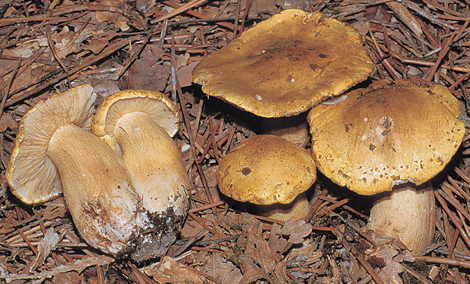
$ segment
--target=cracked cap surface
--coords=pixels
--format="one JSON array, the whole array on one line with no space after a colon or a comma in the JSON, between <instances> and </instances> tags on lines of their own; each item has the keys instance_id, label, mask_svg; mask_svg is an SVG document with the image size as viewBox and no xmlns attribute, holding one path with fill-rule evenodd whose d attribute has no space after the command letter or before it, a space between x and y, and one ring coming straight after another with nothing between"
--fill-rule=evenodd
<instances>
[{"instance_id":1,"label":"cracked cap surface","mask_svg":"<svg viewBox=\"0 0 470 284\"><path fill-rule=\"evenodd\" d=\"M313 156L320 171L334 182L362 195L370 195L391 190L394 185L410 181L419 185L429 180L441 171L459 148L465 133L464 123L457 118L460 113L460 103L444 86L428 83L423 83L406 80L393 81L383 80L372 84L368 89L360 89L344 94L347 98L334 104L321 104L311 110L308 116L312 138Z\"/></svg>"}]
</instances>

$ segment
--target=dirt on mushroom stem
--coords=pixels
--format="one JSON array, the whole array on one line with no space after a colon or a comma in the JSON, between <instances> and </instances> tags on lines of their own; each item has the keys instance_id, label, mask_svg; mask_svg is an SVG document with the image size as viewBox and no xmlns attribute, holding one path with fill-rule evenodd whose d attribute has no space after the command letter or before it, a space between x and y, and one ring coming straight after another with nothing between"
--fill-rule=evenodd
<instances>
[{"instance_id":1,"label":"dirt on mushroom stem","mask_svg":"<svg viewBox=\"0 0 470 284\"><path fill-rule=\"evenodd\" d=\"M166 249L176 240L176 236L180 230L189 209L188 193L189 181L180 152L170 135L174 135L178 129L178 116L175 105L161 93L148 90L129 90L116 93L106 98L97 110L93 122L93 132L111 144L121 156L131 176L135 190L141 199L142 208L145 212L150 222L147 233L143 235L135 253L130 256L138 262L163 255Z\"/></svg>"}]
</instances>

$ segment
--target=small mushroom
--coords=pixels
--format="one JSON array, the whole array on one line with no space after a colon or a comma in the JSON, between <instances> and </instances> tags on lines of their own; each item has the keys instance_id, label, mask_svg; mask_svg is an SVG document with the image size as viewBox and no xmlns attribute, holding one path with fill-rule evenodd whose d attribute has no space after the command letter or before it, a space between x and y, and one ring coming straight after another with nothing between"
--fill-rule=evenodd
<instances>
[{"instance_id":1,"label":"small mushroom","mask_svg":"<svg viewBox=\"0 0 470 284\"><path fill-rule=\"evenodd\" d=\"M281 11L282 12L246 31L238 38L231 41L228 45L213 53L198 64L192 73L194 82L202 85L202 91L208 95L217 97L255 115L266 118L279 118L296 116L329 97L339 95L354 85L367 79L374 67L371 59L361 43L361 37L355 29L344 23L328 17L318 11L311 13L295 9ZM297 124L284 119L276 119L275 122L260 120L263 125L262 133L271 134L278 133L295 144L301 144L308 139L308 126L304 120ZM278 127L285 122L287 130L282 130Z\"/></svg>"},{"instance_id":2,"label":"small mushroom","mask_svg":"<svg viewBox=\"0 0 470 284\"><path fill-rule=\"evenodd\" d=\"M142 214L138 196L135 194L131 179L121 158L105 143L90 132L96 94L94 94L90 85L83 85L39 102L23 116L19 128L14 149L6 173L6 177L14 195L27 204L36 204L44 202L62 193L79 234L90 245L105 252L116 256L133 251L138 246L140 231L146 229L148 219Z\"/></svg>"},{"instance_id":3,"label":"small mushroom","mask_svg":"<svg viewBox=\"0 0 470 284\"><path fill-rule=\"evenodd\" d=\"M132 255L133 260L141 261L153 257L161 256L167 247L174 242L189 209L188 192L190 186L188 176L179 150L171 137L178 132L179 116L175 105L161 93L147 90L129 90L119 92L105 98L97 110L93 120L92 129L93 133L109 142L122 157L130 173L136 192L142 199L142 207L147 212L154 226L154 234L143 241L141 249Z\"/></svg>"},{"instance_id":4,"label":"small mushroom","mask_svg":"<svg viewBox=\"0 0 470 284\"><path fill-rule=\"evenodd\" d=\"M216 173L216 177L220 191L225 195L237 201L248 202L259 205L259 212L268 217L285 221L291 218L300 219L305 217L308 212L308 200L305 193L316 180L316 170L315 163L309 154L302 148L291 143L280 137L272 135L257 135L246 140L225 156L219 165Z\"/></svg>"},{"instance_id":5,"label":"small mushroom","mask_svg":"<svg viewBox=\"0 0 470 284\"><path fill-rule=\"evenodd\" d=\"M461 144L465 131L464 123L457 118L460 113L460 103L444 86L428 83L422 83L405 80L383 80L372 84L368 89L360 89L346 93L344 99L332 104L321 104L311 110L308 117L311 128L313 156L320 171L338 185L347 187L358 194L369 195L387 192L379 195L371 211L369 227L379 233L399 238L413 253L418 253L432 241L435 224L435 206L432 188L426 187L426 183L444 168Z\"/></svg>"}]
</instances>

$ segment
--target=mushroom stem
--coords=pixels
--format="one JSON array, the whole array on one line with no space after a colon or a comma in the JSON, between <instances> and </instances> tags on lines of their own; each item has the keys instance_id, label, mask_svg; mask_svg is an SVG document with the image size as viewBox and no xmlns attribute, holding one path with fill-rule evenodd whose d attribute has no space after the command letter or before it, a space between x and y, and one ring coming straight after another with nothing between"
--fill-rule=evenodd
<instances>
[{"instance_id":1,"label":"mushroom stem","mask_svg":"<svg viewBox=\"0 0 470 284\"><path fill-rule=\"evenodd\" d=\"M189 208L186 190L190 187L187 173L179 150L174 142L164 129L157 124L148 114L141 112L131 112L120 117L114 127L113 137L122 154L122 158L128 168L138 195L142 197L142 207L150 214L149 216L156 227L158 234L151 242L155 243L147 250L145 244L140 254L132 257L138 261L143 260L152 256L160 256L164 251L176 238L175 234L179 231ZM164 241L160 236L165 236Z\"/></svg>"},{"instance_id":2,"label":"mushroom stem","mask_svg":"<svg viewBox=\"0 0 470 284\"><path fill-rule=\"evenodd\" d=\"M174 142L164 129L152 120L150 116L142 112L132 112L121 117L116 124L114 130L114 139L121 149L122 157L133 179L136 190L140 196L143 196L143 207L151 212L155 212L159 214L165 214L168 207L169 198L181 196L186 196L186 189L189 189L188 179L184 164L179 150ZM188 204L186 198L178 198L172 205L173 210L178 215L185 216L181 212L187 210Z\"/></svg>"},{"instance_id":3,"label":"mushroom stem","mask_svg":"<svg viewBox=\"0 0 470 284\"><path fill-rule=\"evenodd\" d=\"M270 205L256 205L257 210L262 216L282 221L286 221L293 217L296 221L306 217L309 211L309 203L308 198L305 192L298 195L291 203L287 204L283 204L277 203Z\"/></svg>"},{"instance_id":4,"label":"mushroom stem","mask_svg":"<svg viewBox=\"0 0 470 284\"><path fill-rule=\"evenodd\" d=\"M298 115L289 117L273 118L260 118L261 133L265 134L269 134L278 136L282 137L288 141L301 147L306 141L310 139L309 131L309 127L307 122L305 114Z\"/></svg>"},{"instance_id":5,"label":"mushroom stem","mask_svg":"<svg viewBox=\"0 0 470 284\"><path fill-rule=\"evenodd\" d=\"M133 246L131 241L139 234L138 230L142 227L142 218L147 218L140 213L140 204L131 184L131 179L123 162L117 154L105 143L91 133L72 124L63 126L57 129L52 136L46 153L58 170L62 183L64 197L77 229L82 237L88 244L105 252L115 255L124 253Z\"/></svg>"},{"instance_id":6,"label":"mushroom stem","mask_svg":"<svg viewBox=\"0 0 470 284\"><path fill-rule=\"evenodd\" d=\"M436 220L434 195L432 185L429 181L419 186L409 183L404 184L394 187L393 191L379 194L370 212L370 220L368 228L378 233L398 238L402 241L413 254L418 254L426 247L431 244L434 236L435 226Z\"/></svg>"}]
</instances>

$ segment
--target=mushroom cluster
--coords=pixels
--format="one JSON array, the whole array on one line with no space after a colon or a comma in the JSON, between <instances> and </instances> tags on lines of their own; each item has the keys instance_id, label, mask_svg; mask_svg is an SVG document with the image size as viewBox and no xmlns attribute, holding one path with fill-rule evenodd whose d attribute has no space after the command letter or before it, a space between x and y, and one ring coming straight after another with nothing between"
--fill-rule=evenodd
<instances>
[{"instance_id":1,"label":"mushroom cluster","mask_svg":"<svg viewBox=\"0 0 470 284\"><path fill-rule=\"evenodd\" d=\"M202 85L202 91L261 117L268 119L268 124L275 125L278 133L296 143L302 143L304 138L279 128L280 117L292 117L311 109L307 119L310 126L313 158L319 170L333 181L360 194L371 195L394 190L393 194L381 193L372 209L369 227L377 232L401 239L412 252L418 253L432 241L435 219L433 190L428 181L444 168L459 147L465 133L463 123L459 118L460 104L444 86L414 82L406 80L396 81L387 80L374 83L366 89L361 89L339 96L356 84L367 79L373 70L373 64L362 44L360 35L351 27L317 12L310 13L293 9L284 11L246 31L238 38L200 62L193 72L193 81ZM260 204L264 203L255 194L254 183L260 184L261 192L273 184L269 179L261 178L240 160L258 157L252 165L261 164L260 160L266 160L273 174L276 170L271 153L263 150L270 147L270 142L253 147L250 138L222 160L217 175L221 192L235 199ZM290 128L304 134L302 124L289 123ZM250 194L241 194L245 189L250 190ZM408 200L404 204L394 200ZM250 186L245 185L252 179Z\"/></svg>"},{"instance_id":2,"label":"mushroom cluster","mask_svg":"<svg viewBox=\"0 0 470 284\"><path fill-rule=\"evenodd\" d=\"M373 64L368 54L362 45L360 36L355 29L337 20L325 17L321 12L310 13L295 9L288 9L246 31L238 38L200 62L193 71L193 81L202 85L202 90L207 94L221 99L265 119L262 124L269 126L261 132L271 134L278 134L296 144L304 144L308 139L308 125L304 118L300 123L297 115L326 99L340 94L356 84L365 80L373 70ZM307 190L315 180L313 161L304 159L288 159L285 165L280 166L283 160L264 148L271 148L271 139L264 145L259 141L268 141L267 137L259 140L247 141L237 150L226 156L219 167L217 174L221 192L239 201L249 201L256 204L290 203L293 198L264 201L248 199L234 193L251 188L254 193L256 188L273 188L280 185L288 192L299 190L294 188L300 181L295 181L285 175L288 171L308 165L311 184L303 182L303 191ZM226 189L228 180L237 173L233 169L240 166L227 166L231 163L225 159L235 160L234 156L240 155L239 159L243 159L245 152L266 161L266 167L242 178L244 182L230 182L230 189ZM247 180L256 179L256 184L245 189ZM304 207L304 216L296 215L298 219L307 216L308 207ZM275 182L259 176L277 177ZM293 204L308 204L304 193L303 202ZM271 215L277 218L287 218L283 215ZM280 148L273 151L281 153L284 149ZM283 128L282 124L286 123L289 128ZM277 171L284 174L276 176ZM279 164L273 161L279 158ZM259 146L247 146L253 144ZM230 167L231 173L227 172Z\"/></svg>"},{"instance_id":3,"label":"mushroom cluster","mask_svg":"<svg viewBox=\"0 0 470 284\"><path fill-rule=\"evenodd\" d=\"M165 182L155 183L155 189L164 192L165 202L160 202L160 196L155 194L151 197L144 194L136 188L137 181L131 163L123 158L107 144L90 132L92 123L96 95L90 85L83 85L60 94L51 96L47 100L41 101L23 116L7 170L6 177L14 195L27 204L36 204L44 202L62 193L80 236L91 246L111 255L129 255L138 262L162 254L162 250L174 241L174 235L188 210L186 190L190 181L184 173L179 176L179 188L167 188ZM145 176L157 174L155 167L167 167L167 164L156 163L152 167L142 170L141 174ZM184 170L181 157L172 152L173 163ZM168 206L158 211L147 204L154 204ZM174 183L175 178L162 174L160 178ZM148 136L153 136L152 128L142 126L142 132L149 131ZM135 157L144 163L147 157L142 155ZM178 216L174 216L172 207L175 203L177 212ZM149 139L164 139L167 144L169 137L157 137ZM177 132L177 115L175 128L172 132ZM168 214L163 217L164 209ZM174 190L171 195L166 192Z\"/></svg>"}]
</instances>

